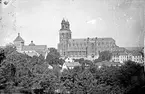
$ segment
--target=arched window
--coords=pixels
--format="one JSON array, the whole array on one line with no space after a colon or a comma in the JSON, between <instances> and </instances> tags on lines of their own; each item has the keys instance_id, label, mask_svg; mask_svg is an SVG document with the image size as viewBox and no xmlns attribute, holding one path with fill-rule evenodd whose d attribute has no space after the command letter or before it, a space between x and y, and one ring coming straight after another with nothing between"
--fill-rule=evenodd
<instances>
[{"instance_id":1,"label":"arched window","mask_svg":"<svg viewBox=\"0 0 145 94\"><path fill-rule=\"evenodd\" d=\"M74 46L75 46L74 42L73 45Z\"/></svg>"},{"instance_id":2,"label":"arched window","mask_svg":"<svg viewBox=\"0 0 145 94\"><path fill-rule=\"evenodd\" d=\"M94 47L94 43L91 44L92 50Z\"/></svg>"},{"instance_id":3,"label":"arched window","mask_svg":"<svg viewBox=\"0 0 145 94\"><path fill-rule=\"evenodd\" d=\"M100 46L100 42L98 42L98 46Z\"/></svg>"},{"instance_id":4,"label":"arched window","mask_svg":"<svg viewBox=\"0 0 145 94\"><path fill-rule=\"evenodd\" d=\"M71 47L71 43L69 43L70 48Z\"/></svg>"},{"instance_id":5,"label":"arched window","mask_svg":"<svg viewBox=\"0 0 145 94\"><path fill-rule=\"evenodd\" d=\"M64 33L62 33L62 37L64 37Z\"/></svg>"}]
</instances>

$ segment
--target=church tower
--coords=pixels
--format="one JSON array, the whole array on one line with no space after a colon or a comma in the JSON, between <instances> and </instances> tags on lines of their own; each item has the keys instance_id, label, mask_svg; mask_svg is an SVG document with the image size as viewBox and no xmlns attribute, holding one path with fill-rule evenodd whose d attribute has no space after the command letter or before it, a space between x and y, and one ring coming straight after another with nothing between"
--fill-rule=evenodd
<instances>
[{"instance_id":1,"label":"church tower","mask_svg":"<svg viewBox=\"0 0 145 94\"><path fill-rule=\"evenodd\" d=\"M24 41L21 37L19 32L17 38L13 41L15 46L16 46L17 50L17 51L21 51L23 46L24 46Z\"/></svg>"},{"instance_id":2,"label":"church tower","mask_svg":"<svg viewBox=\"0 0 145 94\"><path fill-rule=\"evenodd\" d=\"M67 52L68 44L69 39L71 39L71 34L70 25L68 21L69 20L65 20L64 17L61 23L61 29L59 31L59 38L58 51L60 52L61 56L67 56Z\"/></svg>"},{"instance_id":3,"label":"church tower","mask_svg":"<svg viewBox=\"0 0 145 94\"><path fill-rule=\"evenodd\" d=\"M71 39L71 34L70 25L68 21L69 20L65 20L63 19L61 23L61 28L59 32L59 41L61 42L66 40Z\"/></svg>"}]
</instances>

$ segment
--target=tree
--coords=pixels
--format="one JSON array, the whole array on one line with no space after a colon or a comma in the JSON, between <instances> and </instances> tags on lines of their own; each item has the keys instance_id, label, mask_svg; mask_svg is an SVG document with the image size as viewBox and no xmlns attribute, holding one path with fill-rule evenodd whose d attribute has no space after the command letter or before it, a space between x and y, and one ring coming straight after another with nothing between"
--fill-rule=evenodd
<instances>
[{"instance_id":1,"label":"tree","mask_svg":"<svg viewBox=\"0 0 145 94\"><path fill-rule=\"evenodd\" d=\"M53 65L63 65L64 61L63 59L59 59L59 58L55 56L50 53L49 52L46 58L46 62L48 62L48 64Z\"/></svg>"},{"instance_id":2,"label":"tree","mask_svg":"<svg viewBox=\"0 0 145 94\"><path fill-rule=\"evenodd\" d=\"M99 54L99 58L94 61L95 63L107 60L107 61L111 60L112 56L112 53L108 51L104 51Z\"/></svg>"},{"instance_id":3,"label":"tree","mask_svg":"<svg viewBox=\"0 0 145 94\"><path fill-rule=\"evenodd\" d=\"M51 55L57 58L61 57L60 56L60 53L56 50L58 49L52 48L48 48L50 52L48 53Z\"/></svg>"},{"instance_id":4,"label":"tree","mask_svg":"<svg viewBox=\"0 0 145 94\"><path fill-rule=\"evenodd\" d=\"M0 48L0 65L1 63L6 57L5 56L4 49Z\"/></svg>"},{"instance_id":5,"label":"tree","mask_svg":"<svg viewBox=\"0 0 145 94\"><path fill-rule=\"evenodd\" d=\"M12 44L8 44L10 45L6 45L6 47L4 49L5 55L6 57L11 54L11 53L16 52L16 47Z\"/></svg>"},{"instance_id":6,"label":"tree","mask_svg":"<svg viewBox=\"0 0 145 94\"><path fill-rule=\"evenodd\" d=\"M145 83L145 79L144 81L145 77L143 69L143 66L142 66L138 63L132 61L128 61L124 63L126 64L122 66L121 66L119 70L119 74L120 74L118 77L119 81L120 79L120 84L123 85L124 89L125 87L125 91L127 94L131 94L133 93L137 94L139 88L141 88Z\"/></svg>"}]
</instances>

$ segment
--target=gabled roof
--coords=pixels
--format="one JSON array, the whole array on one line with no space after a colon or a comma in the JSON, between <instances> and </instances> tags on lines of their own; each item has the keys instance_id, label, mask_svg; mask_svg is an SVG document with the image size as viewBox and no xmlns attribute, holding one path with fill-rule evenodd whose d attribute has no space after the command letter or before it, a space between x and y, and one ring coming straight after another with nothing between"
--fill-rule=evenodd
<instances>
[{"instance_id":1,"label":"gabled roof","mask_svg":"<svg viewBox=\"0 0 145 94\"><path fill-rule=\"evenodd\" d=\"M78 62L65 62L65 64L67 67L71 67L80 66L82 65Z\"/></svg>"},{"instance_id":2,"label":"gabled roof","mask_svg":"<svg viewBox=\"0 0 145 94\"><path fill-rule=\"evenodd\" d=\"M94 65L100 66L105 65L105 66L118 65L123 65L121 63L113 62L105 61L101 61L103 62L99 62Z\"/></svg>"},{"instance_id":3,"label":"gabled roof","mask_svg":"<svg viewBox=\"0 0 145 94\"><path fill-rule=\"evenodd\" d=\"M36 45L34 46L23 46L22 50L25 51L36 50L34 51L45 50L47 49L47 46L45 45Z\"/></svg>"},{"instance_id":4,"label":"gabled roof","mask_svg":"<svg viewBox=\"0 0 145 94\"><path fill-rule=\"evenodd\" d=\"M131 54L134 56L142 56L142 54L137 51L133 51Z\"/></svg>"},{"instance_id":5,"label":"gabled roof","mask_svg":"<svg viewBox=\"0 0 145 94\"><path fill-rule=\"evenodd\" d=\"M19 41L24 42L24 41L21 37L19 32L18 35L14 41L14 42L18 42Z\"/></svg>"},{"instance_id":6,"label":"gabled roof","mask_svg":"<svg viewBox=\"0 0 145 94\"><path fill-rule=\"evenodd\" d=\"M26 52L27 55L32 57L33 56L40 56L38 55L40 54L35 51L27 53Z\"/></svg>"},{"instance_id":7,"label":"gabled roof","mask_svg":"<svg viewBox=\"0 0 145 94\"><path fill-rule=\"evenodd\" d=\"M105 37L107 38L97 38L98 41L103 41L101 40L108 41L116 41L114 39L110 37Z\"/></svg>"},{"instance_id":8,"label":"gabled roof","mask_svg":"<svg viewBox=\"0 0 145 94\"><path fill-rule=\"evenodd\" d=\"M91 41L95 41L97 39L97 41L115 41L113 38L109 37L105 38L84 38L79 39L81 38L77 39L71 39L68 41L73 42L87 42L88 39Z\"/></svg>"},{"instance_id":9,"label":"gabled roof","mask_svg":"<svg viewBox=\"0 0 145 94\"><path fill-rule=\"evenodd\" d=\"M138 56L142 56L140 55L142 54L137 51L130 51L126 50L125 52L121 51L116 51L112 52L112 55L115 56L119 56L124 55L122 56L127 55Z\"/></svg>"},{"instance_id":10,"label":"gabled roof","mask_svg":"<svg viewBox=\"0 0 145 94\"><path fill-rule=\"evenodd\" d=\"M125 47L127 50L132 51L140 51L144 48L142 47Z\"/></svg>"},{"instance_id":11,"label":"gabled roof","mask_svg":"<svg viewBox=\"0 0 145 94\"><path fill-rule=\"evenodd\" d=\"M45 55L47 51L47 46L45 45L37 45L33 46L23 46L22 51L35 51L35 52L40 54Z\"/></svg>"}]
</instances>

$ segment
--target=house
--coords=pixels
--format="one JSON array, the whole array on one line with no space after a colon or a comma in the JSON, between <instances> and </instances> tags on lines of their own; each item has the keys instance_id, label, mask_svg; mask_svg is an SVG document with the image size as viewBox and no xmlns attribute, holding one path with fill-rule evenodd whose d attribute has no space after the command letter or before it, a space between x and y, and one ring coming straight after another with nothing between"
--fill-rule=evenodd
<instances>
[{"instance_id":1,"label":"house","mask_svg":"<svg viewBox=\"0 0 145 94\"><path fill-rule=\"evenodd\" d=\"M124 65L118 62L113 62L105 61L101 61L103 62L99 62L94 65L98 66L98 68L101 68L103 66L119 66Z\"/></svg>"},{"instance_id":2,"label":"house","mask_svg":"<svg viewBox=\"0 0 145 94\"><path fill-rule=\"evenodd\" d=\"M135 51L133 52L132 53L132 61L139 63L143 63L144 61L142 56L141 53Z\"/></svg>"},{"instance_id":3,"label":"house","mask_svg":"<svg viewBox=\"0 0 145 94\"><path fill-rule=\"evenodd\" d=\"M74 60L70 58L66 58L65 62L62 67L62 71L65 69L72 69L77 66L81 66L82 65L78 62L74 62Z\"/></svg>"},{"instance_id":4,"label":"house","mask_svg":"<svg viewBox=\"0 0 145 94\"><path fill-rule=\"evenodd\" d=\"M141 53L140 53L136 51L127 51L123 52L112 52L112 57L111 61L115 62L119 62L122 63L129 60L139 63L143 63L143 61Z\"/></svg>"}]
</instances>

